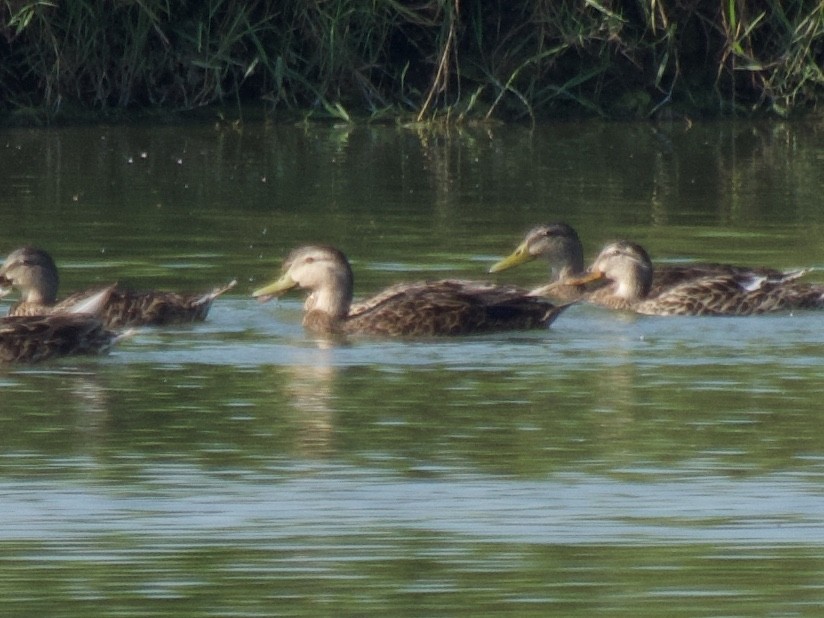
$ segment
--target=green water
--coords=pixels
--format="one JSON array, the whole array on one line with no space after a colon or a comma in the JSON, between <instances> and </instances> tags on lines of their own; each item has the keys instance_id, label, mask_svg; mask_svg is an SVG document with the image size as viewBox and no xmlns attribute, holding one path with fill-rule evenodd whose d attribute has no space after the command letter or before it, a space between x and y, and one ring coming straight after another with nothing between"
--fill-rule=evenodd
<instances>
[{"instance_id":1,"label":"green water","mask_svg":"<svg viewBox=\"0 0 824 618\"><path fill-rule=\"evenodd\" d=\"M239 286L216 302L207 322L189 327L143 330L108 356L0 368L0 609L9 616L535 615L586 616L820 615L824 602L824 439L822 428L824 313L725 319L627 317L580 305L561 316L550 331L433 342L359 341L330 348L301 330L299 296L260 306L247 295L273 274L288 249L310 240L336 244L349 254L363 295L402 279L445 276L479 277L536 223L565 219L579 230L590 258L604 241L626 236L644 243L657 260L706 259L781 266L824 266L820 171L824 162L824 127L812 124L613 125L570 124L535 129L500 127L432 133L385 127L150 127L7 131L0 136L0 254L29 241L50 249L61 268L63 291L118 280L136 287L201 291L237 277ZM529 285L543 280L547 267L536 262L495 278Z\"/></svg>"}]
</instances>

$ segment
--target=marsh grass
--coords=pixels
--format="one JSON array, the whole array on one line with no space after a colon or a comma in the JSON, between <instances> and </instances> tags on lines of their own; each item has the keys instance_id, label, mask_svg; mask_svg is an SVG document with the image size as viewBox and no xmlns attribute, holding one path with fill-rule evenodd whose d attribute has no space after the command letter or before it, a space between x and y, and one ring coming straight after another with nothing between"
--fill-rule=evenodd
<instances>
[{"instance_id":1,"label":"marsh grass","mask_svg":"<svg viewBox=\"0 0 824 618\"><path fill-rule=\"evenodd\" d=\"M33 110L46 121L65 116L69 110L192 110L216 104L264 103L270 112L330 117L348 121L355 117L458 121L472 118L534 119L569 114L611 117L646 117L664 112L715 114L772 112L783 116L814 108L824 92L824 3L819 0L477 0L282 0L276 3L263 0L0 0L0 105L4 111Z\"/></svg>"}]
</instances>

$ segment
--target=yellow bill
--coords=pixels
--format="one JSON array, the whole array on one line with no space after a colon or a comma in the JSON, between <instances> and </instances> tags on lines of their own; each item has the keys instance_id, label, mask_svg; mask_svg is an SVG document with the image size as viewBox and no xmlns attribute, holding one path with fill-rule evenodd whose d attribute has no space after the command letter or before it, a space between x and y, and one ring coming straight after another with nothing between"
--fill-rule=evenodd
<instances>
[{"instance_id":1,"label":"yellow bill","mask_svg":"<svg viewBox=\"0 0 824 618\"><path fill-rule=\"evenodd\" d=\"M254 291L251 295L256 298L261 302L265 302L287 291L292 289L298 285L288 273L284 273L279 279Z\"/></svg>"},{"instance_id":2,"label":"yellow bill","mask_svg":"<svg viewBox=\"0 0 824 618\"><path fill-rule=\"evenodd\" d=\"M503 271L523 264L534 260L536 256L530 254L526 242L524 242L517 247L514 252L489 268L489 273L494 273Z\"/></svg>"}]
</instances>

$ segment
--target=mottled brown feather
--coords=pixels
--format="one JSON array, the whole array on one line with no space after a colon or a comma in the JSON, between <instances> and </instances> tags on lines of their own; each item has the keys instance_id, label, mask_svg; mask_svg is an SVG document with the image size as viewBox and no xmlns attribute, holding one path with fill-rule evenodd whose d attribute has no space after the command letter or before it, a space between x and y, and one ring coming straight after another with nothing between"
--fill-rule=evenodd
<instances>
[{"instance_id":1,"label":"mottled brown feather","mask_svg":"<svg viewBox=\"0 0 824 618\"><path fill-rule=\"evenodd\" d=\"M615 309L628 310L651 315L751 315L786 310L824 308L824 285L796 282L803 271L786 273L769 269L752 270L720 265L718 269L709 268L704 276L693 275L682 282L657 288L649 284L652 265L646 252L635 243L621 241L608 245L596 259L591 270L599 272L606 278L607 284L586 294L587 301Z\"/></svg>"},{"instance_id":2,"label":"mottled brown feather","mask_svg":"<svg viewBox=\"0 0 824 618\"><path fill-rule=\"evenodd\" d=\"M568 224L559 222L535 227L528 232L514 253L505 259L516 265L540 258L550 263L554 285L541 288L551 298L563 301L570 301L587 298L592 290L584 286L565 283L567 279L574 280L584 273L583 248L578 234ZM709 277L766 277L777 282L795 279L806 271L782 271L770 268L741 266L716 263L695 263L691 264L660 264L655 266L652 276L649 298L655 297L670 288ZM521 253L520 259L513 259L516 253Z\"/></svg>"},{"instance_id":3,"label":"mottled brown feather","mask_svg":"<svg viewBox=\"0 0 824 618\"><path fill-rule=\"evenodd\" d=\"M156 326L194 322L205 319L215 298L234 287L237 282L233 281L208 293L186 294L158 291L141 292L114 287L98 315L109 329L131 326ZM0 270L0 286L14 286L21 290L22 300L12 306L8 316L29 316L61 313L100 290L90 290L77 292L58 302L56 300L58 277L56 266L46 251L33 247L24 247L11 253Z\"/></svg>"},{"instance_id":4,"label":"mottled brown feather","mask_svg":"<svg viewBox=\"0 0 824 618\"><path fill-rule=\"evenodd\" d=\"M363 303L359 308L340 321L339 328L342 332L395 336L452 336L476 333L543 328L548 327L567 306L555 306L546 300L528 295L528 291L520 288L457 280L441 280L395 285Z\"/></svg>"},{"instance_id":5,"label":"mottled brown feather","mask_svg":"<svg viewBox=\"0 0 824 618\"><path fill-rule=\"evenodd\" d=\"M258 298L269 298L270 292L279 293L294 287L300 287L310 292L305 305L304 327L312 331L330 334L362 334L411 337L450 336L507 330L545 328L567 307L557 306L545 299L530 295L528 291L514 286L501 286L490 283L459 280L444 280L397 284L371 297L351 305L353 278L348 260L338 249L322 245L299 247L291 252L284 263L281 279L254 292Z\"/></svg>"},{"instance_id":6,"label":"mottled brown feather","mask_svg":"<svg viewBox=\"0 0 824 618\"><path fill-rule=\"evenodd\" d=\"M50 316L28 316L8 317L0 319L0 362L7 363L15 362L32 363L63 356L85 354L100 354L108 351L119 335L105 327L100 319L84 315L61 314Z\"/></svg>"}]
</instances>

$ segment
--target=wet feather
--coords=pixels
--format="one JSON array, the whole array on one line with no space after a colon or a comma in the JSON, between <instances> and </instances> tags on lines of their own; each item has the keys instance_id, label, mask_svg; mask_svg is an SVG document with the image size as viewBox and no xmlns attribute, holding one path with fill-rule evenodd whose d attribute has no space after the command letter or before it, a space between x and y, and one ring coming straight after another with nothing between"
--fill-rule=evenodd
<instances>
[{"instance_id":1,"label":"wet feather","mask_svg":"<svg viewBox=\"0 0 824 618\"><path fill-rule=\"evenodd\" d=\"M107 327L114 328L145 325L157 326L184 323L205 320L215 298L236 286L236 280L206 293L187 294L159 291L135 291L112 286L108 300L96 314L101 318ZM56 265L49 254L41 249L29 246L13 251L0 268L0 287L7 292L13 287L20 290L22 299L10 308L9 316L20 316L48 315L62 312L92 295L99 293L99 289L74 293L60 302L56 300L59 281Z\"/></svg>"},{"instance_id":2,"label":"wet feather","mask_svg":"<svg viewBox=\"0 0 824 618\"><path fill-rule=\"evenodd\" d=\"M305 304L304 327L320 333L418 337L425 336L452 336L495 331L544 328L553 322L567 306L557 306L545 299L532 296L525 290L511 286L499 286L491 283L456 280L425 281L397 284L352 306L353 278L351 268L344 254L335 248L322 245L314 245L295 249L284 263L280 279L256 291L253 295L264 300L297 286L310 291Z\"/></svg>"},{"instance_id":3,"label":"wet feather","mask_svg":"<svg viewBox=\"0 0 824 618\"><path fill-rule=\"evenodd\" d=\"M584 273L583 247L577 232L568 224L562 222L536 226L530 230L512 253L492 266L489 272L500 272L536 259L544 259L549 263L551 271L550 284L542 287L544 295L561 300L583 299L590 293L589 289L574 282ZM696 263L692 264L659 264L654 268L649 293L651 297L657 296L665 290L690 282L715 277L730 277L734 279L747 276L764 277L769 281L777 283L790 281L806 274L806 270L783 271L769 268L741 266L715 263Z\"/></svg>"},{"instance_id":4,"label":"wet feather","mask_svg":"<svg viewBox=\"0 0 824 618\"><path fill-rule=\"evenodd\" d=\"M124 335L108 329L100 319L82 314L63 314L47 316L20 316L0 318L0 363L33 363L64 356L97 354L106 353Z\"/></svg>"},{"instance_id":5,"label":"wet feather","mask_svg":"<svg viewBox=\"0 0 824 618\"><path fill-rule=\"evenodd\" d=\"M590 280L597 280L602 286L585 294L586 301L612 308L652 315L749 315L800 309L824 309L824 285L795 281L807 271L794 271L787 273L765 269L758 271L728 267L700 276L691 277L680 283L661 288L652 287L653 266L648 254L640 245L627 241L618 241L607 245L592 264L589 274L574 280L577 284L587 284Z\"/></svg>"}]
</instances>

